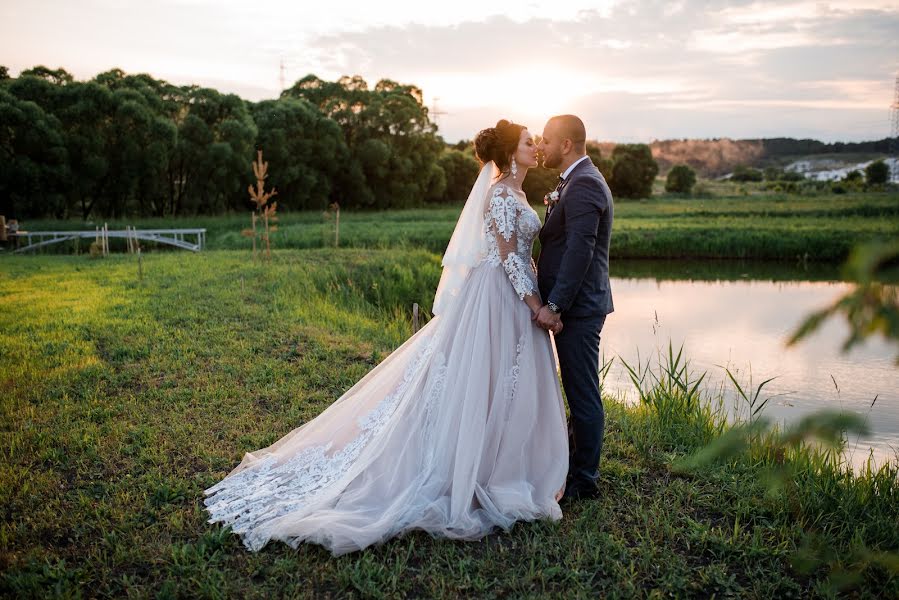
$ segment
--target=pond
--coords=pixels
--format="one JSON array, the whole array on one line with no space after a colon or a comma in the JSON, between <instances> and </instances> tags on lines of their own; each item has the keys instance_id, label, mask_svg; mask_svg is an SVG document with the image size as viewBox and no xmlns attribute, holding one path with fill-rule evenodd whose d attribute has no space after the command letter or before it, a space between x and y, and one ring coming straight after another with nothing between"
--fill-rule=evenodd
<instances>
[{"instance_id":1,"label":"pond","mask_svg":"<svg viewBox=\"0 0 899 600\"><path fill-rule=\"evenodd\" d=\"M896 458L899 451L899 369L894 362L899 348L878 336L843 354L840 348L848 336L848 326L842 318L829 319L816 332L792 348L784 343L807 314L824 307L853 286L841 280L836 267L717 261L618 261L611 266L615 312L609 316L603 330L601 349L606 360L616 357L604 381L604 393L624 395L629 402L639 398L621 359L633 366L638 362L657 364L659 350L667 355L669 340L676 352L681 346L696 376L707 370L706 390L716 396L722 395L729 414L747 409L726 374L726 366L745 389L775 376L762 390L760 399L771 397L763 413L774 421L788 424L813 411L825 408L856 412L866 420L870 433L857 439L854 433L849 438L845 456L858 468L872 452L877 465Z\"/></svg>"}]
</instances>

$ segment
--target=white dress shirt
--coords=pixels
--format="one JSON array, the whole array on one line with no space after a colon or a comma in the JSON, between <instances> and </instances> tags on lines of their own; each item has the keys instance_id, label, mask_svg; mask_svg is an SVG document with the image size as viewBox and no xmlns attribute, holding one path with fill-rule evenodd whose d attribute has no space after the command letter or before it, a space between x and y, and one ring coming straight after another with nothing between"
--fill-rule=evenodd
<instances>
[{"instance_id":1,"label":"white dress shirt","mask_svg":"<svg viewBox=\"0 0 899 600\"><path fill-rule=\"evenodd\" d=\"M571 165L561 174L561 179L565 180L576 166L581 162L588 159L590 157L587 155L585 155L576 161Z\"/></svg>"}]
</instances>

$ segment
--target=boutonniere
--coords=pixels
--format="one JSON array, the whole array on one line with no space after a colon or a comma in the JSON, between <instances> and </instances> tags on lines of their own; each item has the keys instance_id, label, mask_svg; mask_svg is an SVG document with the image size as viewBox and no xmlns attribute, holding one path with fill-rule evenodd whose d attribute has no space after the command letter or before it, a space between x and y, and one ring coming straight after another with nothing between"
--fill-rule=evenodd
<instances>
[{"instance_id":1,"label":"boutonniere","mask_svg":"<svg viewBox=\"0 0 899 600\"><path fill-rule=\"evenodd\" d=\"M559 194L558 190L554 190L544 196L544 204L551 209L558 203L559 198Z\"/></svg>"}]
</instances>

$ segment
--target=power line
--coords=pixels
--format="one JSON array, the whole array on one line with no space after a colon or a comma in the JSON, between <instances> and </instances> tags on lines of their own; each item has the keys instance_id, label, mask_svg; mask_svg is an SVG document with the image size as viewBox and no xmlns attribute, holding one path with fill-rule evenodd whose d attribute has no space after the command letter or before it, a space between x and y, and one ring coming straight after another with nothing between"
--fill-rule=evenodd
<instances>
[{"instance_id":1,"label":"power line","mask_svg":"<svg viewBox=\"0 0 899 600\"><path fill-rule=\"evenodd\" d=\"M439 127L438 121L440 116L450 114L444 111L439 110L438 105L439 97L434 97L432 104L432 107L430 111L430 115L435 125Z\"/></svg>"},{"instance_id":2,"label":"power line","mask_svg":"<svg viewBox=\"0 0 899 600\"><path fill-rule=\"evenodd\" d=\"M891 132L889 146L889 155L894 158L892 166L891 180L899 180L899 150L899 73L897 73L895 84L894 100L891 106Z\"/></svg>"}]
</instances>

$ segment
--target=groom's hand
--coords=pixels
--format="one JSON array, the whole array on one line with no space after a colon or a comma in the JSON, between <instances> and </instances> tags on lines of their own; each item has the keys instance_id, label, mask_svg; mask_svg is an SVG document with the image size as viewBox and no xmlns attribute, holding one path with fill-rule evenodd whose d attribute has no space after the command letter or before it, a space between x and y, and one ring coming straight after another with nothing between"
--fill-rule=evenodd
<instances>
[{"instance_id":1,"label":"groom's hand","mask_svg":"<svg viewBox=\"0 0 899 600\"><path fill-rule=\"evenodd\" d=\"M559 315L550 311L548 307L544 304L533 318L541 328L556 333L560 332L562 328L562 323Z\"/></svg>"}]
</instances>

